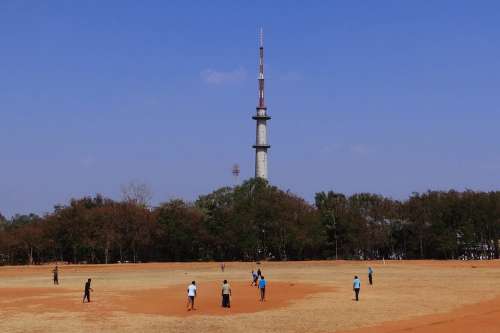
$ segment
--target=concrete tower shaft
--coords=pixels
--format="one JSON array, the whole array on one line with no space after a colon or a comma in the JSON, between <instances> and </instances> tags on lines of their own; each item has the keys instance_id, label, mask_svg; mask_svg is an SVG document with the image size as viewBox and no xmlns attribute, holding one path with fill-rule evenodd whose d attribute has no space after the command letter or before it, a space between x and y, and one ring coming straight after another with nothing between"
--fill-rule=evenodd
<instances>
[{"instance_id":1,"label":"concrete tower shaft","mask_svg":"<svg viewBox=\"0 0 500 333\"><path fill-rule=\"evenodd\" d=\"M265 106L264 91L264 58L263 35L262 29L261 28L259 42L259 69L258 86L259 90L258 105L256 109L256 115L252 117L256 122L256 142L253 146L256 152L255 159L255 177L266 179L268 180L267 151L270 147L267 140L267 120L272 119L267 113L267 107Z\"/></svg>"}]
</instances>

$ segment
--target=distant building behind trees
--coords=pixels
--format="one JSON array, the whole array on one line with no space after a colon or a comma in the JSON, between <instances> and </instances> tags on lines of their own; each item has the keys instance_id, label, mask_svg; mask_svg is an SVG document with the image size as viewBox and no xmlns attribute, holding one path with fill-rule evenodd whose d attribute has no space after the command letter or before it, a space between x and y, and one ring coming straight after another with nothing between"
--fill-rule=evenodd
<instances>
[{"instance_id":1,"label":"distant building behind trees","mask_svg":"<svg viewBox=\"0 0 500 333\"><path fill-rule=\"evenodd\" d=\"M150 197L149 189L131 186L125 189L123 201L115 201L98 195L71 200L67 205L55 207L51 213L44 216L20 215L7 219L0 215L0 264L35 264L55 261L73 263L105 263L159 261L223 260L244 260L357 259L414 259L427 258L450 259L486 259L499 257L500 223L500 192L450 191L446 192L434 191L413 195L403 202L374 194L362 193L349 196L331 191L317 193L313 204L295 195L271 185L261 179L251 179L238 186L221 188L209 194L200 196L195 202L172 200L153 208L146 204Z\"/></svg>"}]
</instances>

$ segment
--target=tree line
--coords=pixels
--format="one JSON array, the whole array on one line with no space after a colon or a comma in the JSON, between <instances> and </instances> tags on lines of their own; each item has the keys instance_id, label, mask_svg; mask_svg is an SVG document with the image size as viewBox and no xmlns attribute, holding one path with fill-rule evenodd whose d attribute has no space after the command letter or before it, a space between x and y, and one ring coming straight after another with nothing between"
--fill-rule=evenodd
<instances>
[{"instance_id":1,"label":"tree line","mask_svg":"<svg viewBox=\"0 0 500 333\"><path fill-rule=\"evenodd\" d=\"M432 191L412 194L407 200L399 201L376 194L362 193L349 196L331 191L316 193L314 205L287 191L282 190L260 179L251 179L238 186L221 188L192 202L174 199L153 208L148 207L143 190L138 193L131 192L120 201L111 200L100 195L71 200L67 205L56 206L51 213L41 216L35 214L16 215L8 220L0 214L0 264L33 264L57 261L72 263L104 263L161 261L232 260L295 260L318 259L417 259L498 258L500 233L500 192L450 191Z\"/></svg>"}]
</instances>

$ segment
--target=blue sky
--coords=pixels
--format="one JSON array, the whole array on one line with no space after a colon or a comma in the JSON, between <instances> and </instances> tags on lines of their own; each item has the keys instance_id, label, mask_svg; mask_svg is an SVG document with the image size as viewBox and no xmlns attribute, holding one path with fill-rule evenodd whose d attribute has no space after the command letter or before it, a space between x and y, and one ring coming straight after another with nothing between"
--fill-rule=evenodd
<instances>
[{"instance_id":1,"label":"blue sky","mask_svg":"<svg viewBox=\"0 0 500 333\"><path fill-rule=\"evenodd\" d=\"M500 86L500 4L496 1L158 1L5 1L0 1L0 212L8 216L17 213L44 213L74 197L99 193L119 200L120 186L133 180L150 185L154 204L174 198L191 199L233 182L230 168L235 162L241 165L241 180L253 176L255 124L251 118L257 102L258 28L265 28L266 95L269 114L274 118L269 123L269 174L272 183L312 201L315 192L330 189L346 193L371 192L402 199L416 191L457 189L500 190L500 111L498 90Z\"/></svg>"}]
</instances>

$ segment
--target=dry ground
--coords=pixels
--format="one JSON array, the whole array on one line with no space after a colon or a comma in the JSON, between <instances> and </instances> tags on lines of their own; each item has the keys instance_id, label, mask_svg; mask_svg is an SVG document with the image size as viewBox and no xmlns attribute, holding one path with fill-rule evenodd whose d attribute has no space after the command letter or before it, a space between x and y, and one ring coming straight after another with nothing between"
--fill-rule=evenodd
<instances>
[{"instance_id":1,"label":"dry ground","mask_svg":"<svg viewBox=\"0 0 500 333\"><path fill-rule=\"evenodd\" d=\"M379 333L410 332L421 333L500 332L500 261L480 262L435 261L361 262L325 261L277 263L263 262L260 266L269 283L268 301L262 304L258 302L257 289L249 286L252 268L256 269L256 265L249 263L226 263L226 271L222 274L217 263L191 263L60 266L60 286L53 286L51 280L51 266L25 267L0 267L0 333L27 332L112 332L209 332L334 332ZM185 289L191 280L196 280L199 286L197 311L187 312L185 308ZM228 279L233 287L232 309L219 308L219 285L223 279ZM93 303L81 304L83 284L88 277L93 279ZM352 301L352 279L355 274L362 278L361 302ZM366 273L370 264L374 269L374 287L368 286Z\"/></svg>"}]
</instances>

